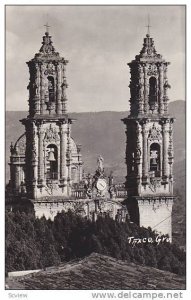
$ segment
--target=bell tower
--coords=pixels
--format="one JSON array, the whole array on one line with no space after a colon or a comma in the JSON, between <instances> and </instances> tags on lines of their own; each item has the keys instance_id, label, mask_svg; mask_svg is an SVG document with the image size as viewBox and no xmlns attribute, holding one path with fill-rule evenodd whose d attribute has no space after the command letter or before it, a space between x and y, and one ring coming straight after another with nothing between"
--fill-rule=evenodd
<instances>
[{"instance_id":1,"label":"bell tower","mask_svg":"<svg viewBox=\"0 0 191 300\"><path fill-rule=\"evenodd\" d=\"M167 68L170 63L165 61L160 54L156 52L153 39L148 32L144 39L142 51L128 64L130 68L131 79L129 87L131 96L130 101L130 113L128 117L122 120L126 126L126 162L127 168L126 185L128 196L128 203L131 219L140 225L146 227L150 226L153 229L164 234L168 234L171 238L171 215L174 196L173 195L173 125L174 119L168 115L168 103L169 101L167 92L170 87L167 76Z\"/></svg>"},{"instance_id":2,"label":"bell tower","mask_svg":"<svg viewBox=\"0 0 191 300\"><path fill-rule=\"evenodd\" d=\"M65 68L68 62L55 51L47 25L47 29L43 38L42 46L37 54L28 63L29 71L30 75L28 88L29 92L29 116L21 121L25 126L26 143L25 168L25 181L27 194L29 198L34 199L46 198L50 196L69 197L71 194L71 187L73 182L82 180L82 163L80 149L80 145L75 144L71 136L71 125L74 121L67 115L66 102L67 104L66 92L67 84L65 74Z\"/></svg>"}]
</instances>

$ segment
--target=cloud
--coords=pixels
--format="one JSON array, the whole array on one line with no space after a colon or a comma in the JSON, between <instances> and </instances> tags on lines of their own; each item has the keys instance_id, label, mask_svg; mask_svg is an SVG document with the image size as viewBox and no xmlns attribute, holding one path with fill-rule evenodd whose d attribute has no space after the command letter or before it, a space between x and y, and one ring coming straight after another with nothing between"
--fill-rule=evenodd
<instances>
[{"instance_id":1,"label":"cloud","mask_svg":"<svg viewBox=\"0 0 191 300\"><path fill-rule=\"evenodd\" d=\"M157 51L162 54L165 59L172 62L169 68L169 78L172 88L169 94L172 100L183 99L185 94L184 87L185 23L185 6L11 6L6 8L6 21L7 37L6 41L7 63L6 67L7 73L7 107L16 109L9 95L27 95L28 76L28 69L25 62L34 57L34 55L40 48L44 31L44 25L48 19L51 26L50 30L55 48L64 57L69 60L66 70L66 74L69 87L67 91L70 109L74 111L107 110L127 110L129 98L129 69L126 63L131 61L141 50L144 37L146 33L147 14L150 13L151 25L151 34L154 39ZM18 99L16 108L21 110L26 106L26 97L20 97L20 102Z\"/></svg>"}]
</instances>

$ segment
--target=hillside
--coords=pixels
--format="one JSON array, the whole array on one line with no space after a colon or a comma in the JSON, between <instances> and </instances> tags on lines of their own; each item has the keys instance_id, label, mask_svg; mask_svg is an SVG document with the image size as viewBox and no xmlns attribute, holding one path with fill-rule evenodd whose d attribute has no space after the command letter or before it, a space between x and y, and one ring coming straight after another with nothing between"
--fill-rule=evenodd
<instances>
[{"instance_id":1,"label":"hillside","mask_svg":"<svg viewBox=\"0 0 191 300\"><path fill-rule=\"evenodd\" d=\"M6 283L9 289L13 289L44 290L44 289L51 290L66 290L74 290L83 289L98 290L102 289L115 290L119 289L124 290L149 290L166 289L170 290L173 289L180 290L185 289L185 277L176 275L167 271L163 271L153 268L122 261L111 257L95 253L92 253L91 255L83 259L76 261L72 261L68 263L62 263L56 267L46 268L45 270L22 277L12 278L7 278Z\"/></svg>"},{"instance_id":2,"label":"hillside","mask_svg":"<svg viewBox=\"0 0 191 300\"><path fill-rule=\"evenodd\" d=\"M82 144L82 152L84 164L84 168L86 172L94 172L96 167L96 160L98 155L101 154L104 158L105 170L108 175L112 169L115 181L119 181L124 182L126 173L125 156L126 139L125 134L125 126L120 120L128 115L128 112L89 112L85 113L72 113L71 115L76 121L72 127L72 135L76 143ZM174 125L174 149L175 155L174 166L175 192L181 196L176 199L173 209L173 232L175 232L175 240L181 245L185 245L185 101L180 100L169 103L169 113L176 118ZM9 168L8 163L10 154L9 149L11 141L15 143L17 139L24 131L24 126L18 121L27 116L27 112L6 112L6 183L9 179Z\"/></svg>"},{"instance_id":3,"label":"hillside","mask_svg":"<svg viewBox=\"0 0 191 300\"><path fill-rule=\"evenodd\" d=\"M100 154L104 157L106 172L114 171L114 176L122 177L122 181L126 174L125 157L125 148L126 142L125 131L125 127L121 120L128 115L128 112L88 112L86 113L74 113L70 114L73 118L78 120L72 125L72 136L76 142L82 145L82 151L85 171L90 172L95 172L97 156ZM174 138L175 162L184 161L185 157L185 101L176 101L169 104L169 113L177 119L174 125ZM27 116L27 112L6 112L6 167L8 162L10 153L9 148L11 141L15 142L20 135L24 132L24 126L18 121ZM9 175L9 168L6 169L6 181L8 181ZM184 169L184 164L182 164L182 168Z\"/></svg>"}]
</instances>

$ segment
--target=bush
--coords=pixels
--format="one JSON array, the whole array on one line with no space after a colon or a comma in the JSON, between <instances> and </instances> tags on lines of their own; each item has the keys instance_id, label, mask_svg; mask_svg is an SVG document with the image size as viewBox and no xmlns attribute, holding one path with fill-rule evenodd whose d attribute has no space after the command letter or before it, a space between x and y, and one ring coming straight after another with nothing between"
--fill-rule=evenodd
<instances>
[{"instance_id":1,"label":"bush","mask_svg":"<svg viewBox=\"0 0 191 300\"><path fill-rule=\"evenodd\" d=\"M140 238L151 237L155 240L156 234L151 229L141 228L132 222L120 223L112 219L107 216L103 218L99 217L96 222L92 222L73 213L71 211L67 212L58 213L54 220L55 221L47 220L43 217L39 219L32 214L16 211L18 212L6 212L6 245L5 249L6 267L6 272L21 270L42 268L54 265L74 259L84 257L94 252L114 257L120 259L173 272L181 275L185 274L185 268L186 262L185 253L175 245L165 242L158 245L155 243L142 243L133 245L129 243L128 237L132 236Z\"/></svg>"}]
</instances>

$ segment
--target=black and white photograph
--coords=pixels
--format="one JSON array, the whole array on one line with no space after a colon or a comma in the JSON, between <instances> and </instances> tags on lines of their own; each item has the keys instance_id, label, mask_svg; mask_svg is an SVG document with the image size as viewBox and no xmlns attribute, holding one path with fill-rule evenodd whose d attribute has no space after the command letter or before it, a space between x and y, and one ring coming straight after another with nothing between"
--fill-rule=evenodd
<instances>
[{"instance_id":1,"label":"black and white photograph","mask_svg":"<svg viewBox=\"0 0 191 300\"><path fill-rule=\"evenodd\" d=\"M183 298L181 293L187 288L186 267L186 9L186 5L34 5L6 4L4 8L5 22L5 214L5 249L4 262L5 266L4 283L8 298L23 298L30 290L61 290L60 298L72 299L66 291L89 291L89 296L82 299L105 298L144 298L144 290L155 291L156 298ZM165 293L160 297L159 290Z\"/></svg>"}]
</instances>

